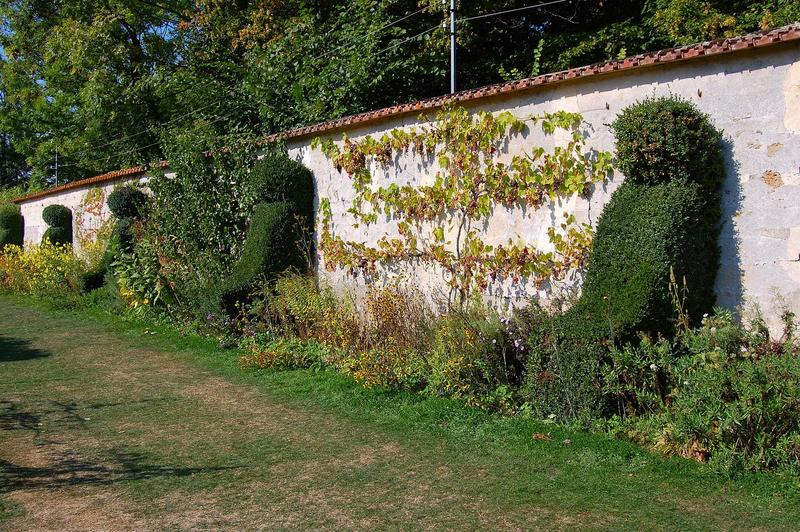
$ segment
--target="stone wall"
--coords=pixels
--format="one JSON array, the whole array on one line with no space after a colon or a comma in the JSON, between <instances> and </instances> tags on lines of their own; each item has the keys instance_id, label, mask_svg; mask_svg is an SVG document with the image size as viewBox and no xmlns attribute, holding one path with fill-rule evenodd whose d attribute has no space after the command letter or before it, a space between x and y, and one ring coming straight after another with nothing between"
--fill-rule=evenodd
<instances>
[{"instance_id":1,"label":"stone wall","mask_svg":"<svg viewBox=\"0 0 800 532\"><path fill-rule=\"evenodd\" d=\"M26 245L40 243L43 235L48 227L42 218L42 212L47 205L59 204L69 208L73 215L73 230L74 244L77 252L81 253L81 242L86 239L90 239L110 223L112 216L108 208L106 200L111 191L118 186L139 179L121 179L101 184L76 188L21 203L21 212L24 219L24 238Z\"/></svg>"},{"instance_id":2,"label":"stone wall","mask_svg":"<svg viewBox=\"0 0 800 532\"><path fill-rule=\"evenodd\" d=\"M729 308L756 303L774 326L782 304L800 312L800 100L800 46L794 44L755 51L744 51L710 59L704 59L545 86L527 92L469 102L475 109L497 112L508 110L520 119L558 110L580 112L586 121L589 146L599 150L614 150L614 138L608 126L623 108L645 97L677 94L696 103L725 134L724 149L728 174L723 193L723 224L720 242L722 263L716 286L719 304ZM546 205L533 212L499 209L491 217L482 235L485 241L500 243L517 238L546 250L548 246L547 228L561 221L561 212L573 213L578 220L595 224L602 208L625 177L618 174L605 185L597 188L588 200L576 197ZM337 171L323 153L310 147L311 137L288 142L289 154L313 170L316 180L318 198L330 198L335 233L345 239L373 244L384 234L397 235L396 221L383 218L368 227L354 227L348 211L354 191L346 173ZM375 164L371 168L376 185L430 183L437 167L425 167L416 156L404 155L385 168ZM545 285L539 289L524 283L513 285L507 282L491 285L486 295L502 303L521 304L533 297L546 298L566 287ZM342 132L355 141L367 135L378 137L390 129L420 124L418 116L406 115L322 135L340 141ZM422 266L398 272L429 293L445 293L442 274ZM547 147L560 140L546 137L533 129L528 135L512 139L502 157L509 158L537 144ZM319 270L335 287L363 291L364 279L352 277L341 271L326 272L324 267Z\"/></svg>"},{"instance_id":3,"label":"stone wall","mask_svg":"<svg viewBox=\"0 0 800 532\"><path fill-rule=\"evenodd\" d=\"M782 304L800 313L800 100L800 40L754 49L571 80L467 101L471 108L496 112L508 110L520 119L562 109L583 114L590 148L613 151L614 140L608 126L623 108L647 96L677 94L696 103L724 132L728 176L723 190L722 264L716 285L719 305L731 308L756 303L774 326ZM545 250L548 245L547 228L560 221L561 212L573 213L578 220L595 224L603 206L625 176L617 174L609 183L598 187L588 199L574 197L546 205L534 212L501 209L494 212L483 231L483 239L498 242L520 239ZM311 148L312 135L291 136L287 142L289 154L310 168L315 175L317 198L330 198L335 233L344 238L374 244L383 234L396 235L396 221L384 219L367 227L354 227L348 212L354 191L347 175L334 169L325 155ZM436 169L407 154L385 168L376 165L372 169L376 184L399 183L423 184L431 181ZM87 189L76 189L21 203L26 227L26 241L37 242L42 234L41 210L46 204L61 203L75 210ZM535 297L547 297L579 281L575 278L563 285L536 288L528 284L498 283L488 288L486 296L506 304L519 304ZM416 112L343 127L320 135L338 140L343 132L355 139L421 123ZM410 268L395 272L430 293L445 293L443 276L427 268ZM547 137L535 131L511 140L501 156L508 159L534 145L550 146L564 139ZM341 290L363 290L365 280L320 267L321 275ZM103 184L106 194L115 184Z\"/></svg>"}]
</instances>

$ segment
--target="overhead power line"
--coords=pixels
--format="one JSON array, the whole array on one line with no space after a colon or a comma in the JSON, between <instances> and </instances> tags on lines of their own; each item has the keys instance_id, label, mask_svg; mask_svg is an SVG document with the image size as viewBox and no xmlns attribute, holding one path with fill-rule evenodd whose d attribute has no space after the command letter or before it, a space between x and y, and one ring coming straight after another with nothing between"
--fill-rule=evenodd
<instances>
[{"instance_id":1,"label":"overhead power line","mask_svg":"<svg viewBox=\"0 0 800 532\"><path fill-rule=\"evenodd\" d=\"M376 52L375 51L375 55L379 55L386 52L396 48L407 42L417 39L422 36L438 29L442 26L438 23L437 25L423 31L410 37L404 39Z\"/></svg>"},{"instance_id":2,"label":"overhead power line","mask_svg":"<svg viewBox=\"0 0 800 532\"><path fill-rule=\"evenodd\" d=\"M61 159L67 159L77 163L77 157L96 150L123 142L151 132L156 127L164 127L175 123L182 119L187 118L208 108L221 105L221 102L215 102L193 110L173 118L166 122L154 125L148 128L126 135L113 137L109 140L100 144L96 144L75 152L66 155L62 155ZM146 149L149 145L138 149ZM61 166L70 166L66 164L61 164Z\"/></svg>"},{"instance_id":3,"label":"overhead power line","mask_svg":"<svg viewBox=\"0 0 800 532\"><path fill-rule=\"evenodd\" d=\"M406 15L382 26L372 31L368 31L362 39L367 37L371 37L412 17L423 13L427 8L424 7L414 12ZM312 61L317 61L333 54L345 48L352 47L358 37L354 36L350 38L350 42L339 46L328 51L312 59Z\"/></svg>"},{"instance_id":4,"label":"overhead power line","mask_svg":"<svg viewBox=\"0 0 800 532\"><path fill-rule=\"evenodd\" d=\"M545 7L570 2L574 0L553 0L548 2L511 9L490 13L484 14L458 19L458 22L463 22L498 16L508 14Z\"/></svg>"}]
</instances>

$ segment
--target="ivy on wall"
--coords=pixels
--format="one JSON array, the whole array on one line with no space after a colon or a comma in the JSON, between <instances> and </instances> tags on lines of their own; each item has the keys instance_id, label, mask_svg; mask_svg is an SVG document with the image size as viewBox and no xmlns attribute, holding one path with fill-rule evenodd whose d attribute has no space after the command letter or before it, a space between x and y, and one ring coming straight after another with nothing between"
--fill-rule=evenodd
<instances>
[{"instance_id":1,"label":"ivy on wall","mask_svg":"<svg viewBox=\"0 0 800 532\"><path fill-rule=\"evenodd\" d=\"M475 288L484 290L496 279L511 279L514 283L530 278L539 288L547 279L563 279L568 272L585 267L592 239L590 225L577 223L573 216L567 214L559 227L547 230L553 251L540 251L525 243L509 239L506 244L491 245L481 240L480 229L497 206L538 208L546 203L575 194L584 196L591 192L593 184L606 180L612 170L610 153L587 150L580 114L561 111L520 120L509 112L472 114L462 107L446 107L438 112L429 126L391 130L378 139L368 136L356 142L344 136L341 147L329 139L315 139L311 148L318 148L330 159L337 170L346 172L352 179L355 195L348 213L355 218L354 227L373 224L382 216L397 221L398 237L382 236L373 247L361 242L345 240L333 233L331 204L327 197L320 200L320 249L328 269L343 268L354 275L375 273L378 264L414 262L440 267L445 274L451 297L457 296L462 300ZM374 186L369 164L373 160L385 167L403 153L412 153L429 162L435 161L439 168L432 185L402 185ZM513 137L528 130L527 121L538 127L548 136L563 131L568 140L549 151L539 146L531 147L528 153L514 156L510 162L499 161L501 147Z\"/></svg>"},{"instance_id":2,"label":"ivy on wall","mask_svg":"<svg viewBox=\"0 0 800 532\"><path fill-rule=\"evenodd\" d=\"M103 189L98 187L87 190L75 212L75 242L82 258L91 267L97 266L101 261L114 228L114 222L109 216L103 216L103 210L106 200L106 195Z\"/></svg>"}]
</instances>

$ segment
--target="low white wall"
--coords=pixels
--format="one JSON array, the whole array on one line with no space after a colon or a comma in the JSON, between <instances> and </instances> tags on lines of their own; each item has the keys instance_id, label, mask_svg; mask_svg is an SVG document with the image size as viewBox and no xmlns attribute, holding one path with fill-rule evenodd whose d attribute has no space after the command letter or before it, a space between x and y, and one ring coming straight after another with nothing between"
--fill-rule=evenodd
<instances>
[{"instance_id":1,"label":"low white wall","mask_svg":"<svg viewBox=\"0 0 800 532\"><path fill-rule=\"evenodd\" d=\"M752 302L758 305L775 328L781 306L786 305L800 314L800 75L800 46L797 41L758 49L587 78L470 102L473 109L497 112L508 110L519 118L560 110L580 112L586 120L589 146L601 150L614 150L614 138L608 126L623 108L647 96L677 94L694 102L724 131L727 174L723 195L722 262L716 285L719 305L732 308ZM578 220L595 224L603 206L624 177L618 174L608 184L597 188L588 200L575 197L526 213L516 209L495 211L481 236L489 242L519 238L542 249L548 247L547 228L560 221L560 212L574 213ZM289 154L313 170L318 198L330 198L334 230L341 238L374 244L383 234L396 235L396 222L384 219L368 227L355 228L348 212L354 191L347 175L334 169L325 154L311 148L311 136L287 141ZM45 205L60 203L75 210L87 189L77 189L22 203L27 242L38 242L45 229L40 214ZM422 167L414 157L406 155L385 169L375 165L372 169L376 185L391 183L429 183L436 169ZM489 286L486 296L512 304L550 295L553 287L545 285L540 291L525 283L516 286L506 283ZM418 118L411 115L346 128L347 136L356 139L369 135L377 137L390 129L418 124ZM426 291L445 293L441 274L419 267L402 273ZM509 158L534 145L552 146L553 140L532 129L529 135L512 139L503 157ZM338 289L363 290L363 280L320 268L321 273ZM341 139L342 130L322 136ZM107 194L117 183L102 185Z\"/></svg>"},{"instance_id":2,"label":"low white wall","mask_svg":"<svg viewBox=\"0 0 800 532\"><path fill-rule=\"evenodd\" d=\"M108 195L117 187L127 183L138 182L140 179L121 178L98 185L75 188L21 203L20 207L24 222L24 240L26 245L39 244L45 231L49 228L42 218L42 213L45 207L55 204L62 205L72 210L74 246L77 252L81 252L80 235L91 235L97 232L112 216L106 202Z\"/></svg>"},{"instance_id":3,"label":"low white wall","mask_svg":"<svg viewBox=\"0 0 800 532\"><path fill-rule=\"evenodd\" d=\"M580 112L586 121L589 147L613 151L615 141L608 126L623 108L648 96L679 95L696 103L724 131L727 172L723 198L723 226L720 240L721 266L716 285L719 305L731 308L750 303L758 304L774 327L783 304L800 313L800 150L800 46L793 43L752 51L742 51L722 56L641 69L543 87L526 92L474 102L475 110L510 111L519 119L559 110ZM596 189L588 200L575 197L526 213L519 210L496 210L481 236L490 243L520 238L545 250L548 245L547 228L561 221L560 212L572 212L579 221L594 224L604 205L625 177L617 173L609 183ZM346 173L337 171L323 152L310 148L311 138L288 142L289 154L310 168L315 175L318 198L330 198L334 232L345 239L373 244L385 234L397 237L396 221L383 218L368 227L355 227L348 212L355 192ZM375 163L371 169L376 186L391 183L429 184L436 169L423 167L414 155L403 155L385 169ZM529 283L514 286L508 283L490 285L486 295L499 301L517 304L533 297L549 297L553 287L546 285L539 291ZM390 129L420 124L417 116L409 115L344 130L355 141L369 134L377 138ZM445 292L442 275L423 266L402 271L413 282L429 291ZM530 135L511 139L505 159L536 145L551 146L553 141L532 128ZM363 290L363 278L353 278L342 271L328 272L321 268L320 273L339 289ZM341 131L324 135L340 142Z\"/></svg>"}]
</instances>

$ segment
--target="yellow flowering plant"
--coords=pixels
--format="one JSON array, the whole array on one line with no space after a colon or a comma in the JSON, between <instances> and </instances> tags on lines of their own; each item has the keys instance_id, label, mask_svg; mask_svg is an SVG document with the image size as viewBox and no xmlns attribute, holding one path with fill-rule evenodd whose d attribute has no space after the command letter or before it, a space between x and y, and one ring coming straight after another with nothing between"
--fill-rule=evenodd
<instances>
[{"instance_id":1,"label":"yellow flowering plant","mask_svg":"<svg viewBox=\"0 0 800 532\"><path fill-rule=\"evenodd\" d=\"M14 245L6 245L0 254L0 286L4 290L21 293L40 295L49 293L78 290L78 278L85 268L83 263L74 253L71 244L53 244L46 241L39 245L29 245L24 248Z\"/></svg>"}]
</instances>

